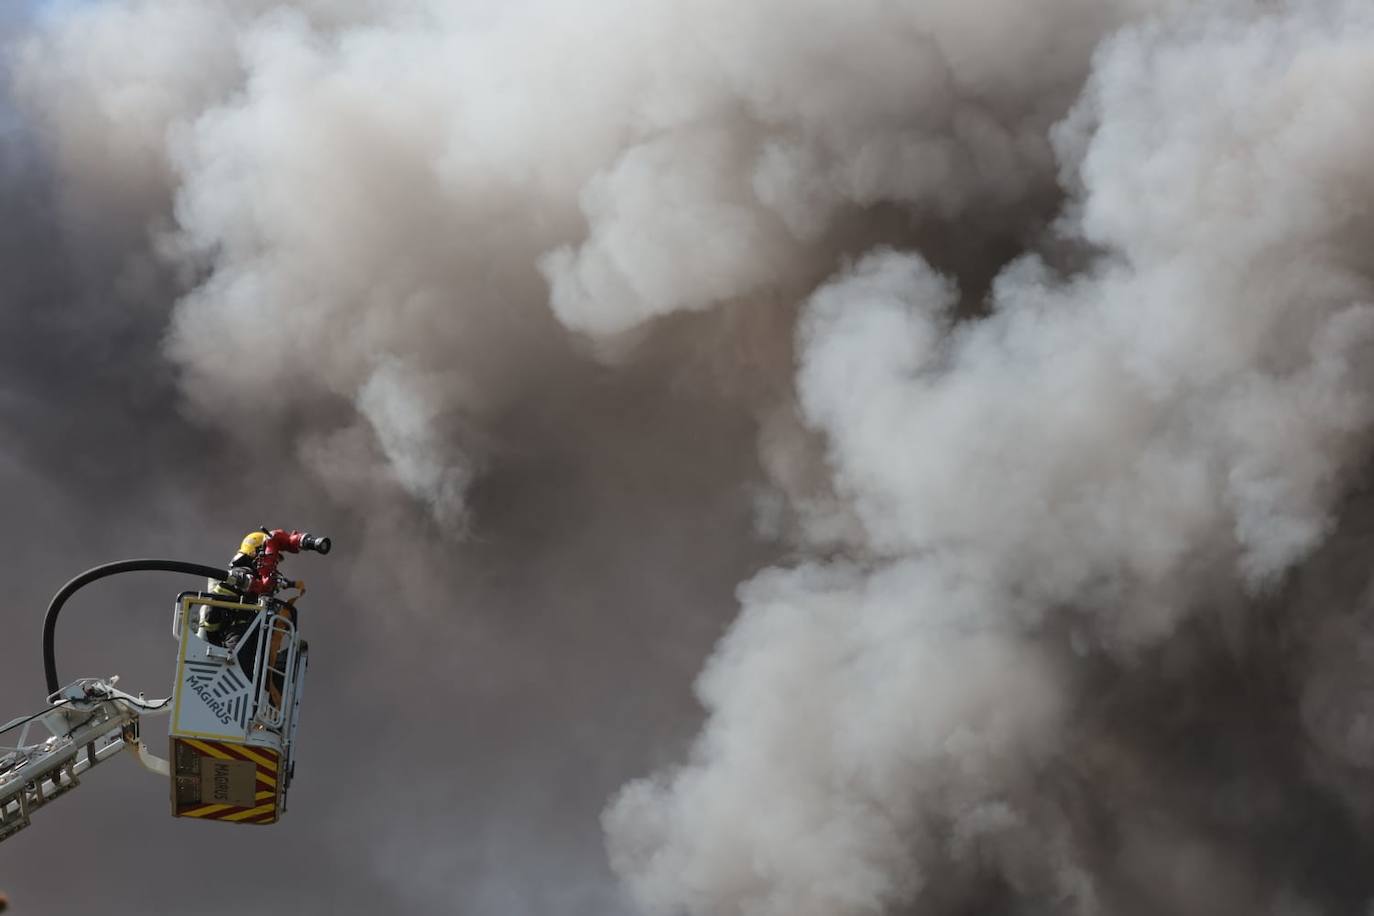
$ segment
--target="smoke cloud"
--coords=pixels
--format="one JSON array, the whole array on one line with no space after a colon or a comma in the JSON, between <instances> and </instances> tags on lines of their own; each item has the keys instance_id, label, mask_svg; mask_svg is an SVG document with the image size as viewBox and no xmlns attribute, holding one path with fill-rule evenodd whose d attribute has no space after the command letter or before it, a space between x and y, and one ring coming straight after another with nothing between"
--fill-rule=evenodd
<instances>
[{"instance_id":1,"label":"smoke cloud","mask_svg":"<svg viewBox=\"0 0 1374 916\"><path fill-rule=\"evenodd\" d=\"M1095 875L1090 840L1062 831L1062 810L1041 810L1025 774L1071 767L1065 713L1075 705L1075 663L1046 654L1045 633L1064 621L1077 654L1130 658L1173 637L1190 614L1263 593L1320 544L1367 457L1371 403L1369 269L1358 254L1370 236L1355 200L1369 199L1368 141L1345 106L1362 107L1370 36L1367 10L1330 5L1267 15L1195 12L1123 30L1102 45L1083 97L1053 132L1062 172L1075 193L1056 229L1062 241L1084 252L1088 263L1066 274L1030 252L1001 271L977 321L958 320L958 289L917 254L873 253L811 297L799 322L797 394L803 420L824 433L834 482L862 531L849 560L764 574L740 592L744 612L698 685L711 718L686 768L627 788L606 815L614 864L651 913L871 913L907 902L977 860L1021 895L1076 912L1099 912L1113 871ZM1362 718L1323 686L1305 705L1330 711L1356 743ZM1190 886L1164 909L1186 908L1197 891ZM1341 105L1307 104L1309 86Z\"/></svg>"},{"instance_id":2,"label":"smoke cloud","mask_svg":"<svg viewBox=\"0 0 1374 916\"><path fill-rule=\"evenodd\" d=\"M920 913L1349 913L1370 906L1371 698L1366 470L1374 408L1374 170L1374 11L1358 0L802 2L273 2L112 0L48 6L12 25L4 195L13 201L7 263L35 265L6 322L46 321L32 346L8 345L9 485L33 503L91 498L104 525L151 505L147 527L199 545L292 508L340 526L358 554L318 632L339 659L366 651L377 685L327 673L320 787L299 828L321 848L274 888L293 911L635 912L655 916L847 916ZM45 408L105 431L139 428L152 454L79 461ZM376 739L357 751L359 720Z\"/></svg>"}]
</instances>

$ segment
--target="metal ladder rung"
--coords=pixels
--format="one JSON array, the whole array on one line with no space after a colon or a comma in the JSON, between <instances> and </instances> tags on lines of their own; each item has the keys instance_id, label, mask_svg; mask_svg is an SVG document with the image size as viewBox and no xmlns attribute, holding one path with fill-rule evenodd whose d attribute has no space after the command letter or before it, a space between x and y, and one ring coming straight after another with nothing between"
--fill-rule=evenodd
<instances>
[{"instance_id":1,"label":"metal ladder rung","mask_svg":"<svg viewBox=\"0 0 1374 916\"><path fill-rule=\"evenodd\" d=\"M0 773L0 834L1 841L30 825L32 813L78 787L85 772L124 748L123 734L129 723L136 720L137 714L124 706L107 701L96 706L86 721L65 735L57 736L40 746L35 746L9 762L15 764Z\"/></svg>"}]
</instances>

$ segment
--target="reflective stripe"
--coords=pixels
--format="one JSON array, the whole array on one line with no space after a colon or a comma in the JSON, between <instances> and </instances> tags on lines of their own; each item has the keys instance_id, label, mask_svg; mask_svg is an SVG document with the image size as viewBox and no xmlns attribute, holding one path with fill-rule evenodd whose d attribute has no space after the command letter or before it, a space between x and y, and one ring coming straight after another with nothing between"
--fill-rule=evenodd
<instances>
[{"instance_id":1,"label":"reflective stripe","mask_svg":"<svg viewBox=\"0 0 1374 916\"><path fill-rule=\"evenodd\" d=\"M269 769L275 774L278 770L278 766L273 760L244 746L232 746L232 750L242 755L248 759Z\"/></svg>"},{"instance_id":2,"label":"reflective stripe","mask_svg":"<svg viewBox=\"0 0 1374 916\"><path fill-rule=\"evenodd\" d=\"M227 821L237 821L266 814L272 814L274 807L272 804L268 804L222 816L220 819Z\"/></svg>"},{"instance_id":3,"label":"reflective stripe","mask_svg":"<svg viewBox=\"0 0 1374 916\"><path fill-rule=\"evenodd\" d=\"M222 749L194 739L186 738L181 738L185 743L211 756L222 759L230 760L235 759L231 754L227 753Z\"/></svg>"}]
</instances>

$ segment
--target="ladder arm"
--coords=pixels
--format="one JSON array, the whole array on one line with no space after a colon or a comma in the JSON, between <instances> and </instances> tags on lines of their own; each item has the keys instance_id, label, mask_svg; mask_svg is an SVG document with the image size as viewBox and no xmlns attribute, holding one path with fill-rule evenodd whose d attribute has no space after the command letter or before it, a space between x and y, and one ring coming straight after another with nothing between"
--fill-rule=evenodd
<instances>
[{"instance_id":1,"label":"ladder arm","mask_svg":"<svg viewBox=\"0 0 1374 916\"><path fill-rule=\"evenodd\" d=\"M32 813L80 785L80 775L129 746L146 767L165 774L169 771L167 762L148 753L138 736L139 715L164 710L167 701L149 702L114 689L112 681L86 679L56 693L51 709L9 723L0 733L18 731L17 744L0 747L0 842L30 825ZM46 739L28 744L28 734L36 724L50 733Z\"/></svg>"}]
</instances>

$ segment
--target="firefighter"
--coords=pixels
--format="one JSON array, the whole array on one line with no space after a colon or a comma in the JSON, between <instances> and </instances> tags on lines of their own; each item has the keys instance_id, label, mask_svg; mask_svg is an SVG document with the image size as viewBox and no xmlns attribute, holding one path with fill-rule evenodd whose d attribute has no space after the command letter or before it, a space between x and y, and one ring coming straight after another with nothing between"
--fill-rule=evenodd
<instances>
[{"instance_id":1,"label":"firefighter","mask_svg":"<svg viewBox=\"0 0 1374 916\"><path fill-rule=\"evenodd\" d=\"M327 554L331 547L330 539L302 532L264 527L245 535L229 565L224 581L211 580L209 590L213 593L246 604L254 604L264 599L275 600L276 592L285 588L303 589L303 583L286 579L278 570L283 553L297 553L304 550ZM199 634L218 645L231 645L250 623L255 614L237 613L223 608L207 607L202 610Z\"/></svg>"},{"instance_id":2,"label":"firefighter","mask_svg":"<svg viewBox=\"0 0 1374 916\"><path fill-rule=\"evenodd\" d=\"M270 530L265 527L246 535L230 565L228 584L249 599L274 596L279 589L290 587L300 588L300 583L288 580L280 574L278 569L283 553L297 553L303 550L327 554L331 547L330 539L296 531L287 532L283 529Z\"/></svg>"},{"instance_id":3,"label":"firefighter","mask_svg":"<svg viewBox=\"0 0 1374 916\"><path fill-rule=\"evenodd\" d=\"M327 554L331 547L330 539L302 532L268 528L264 526L243 538L223 580L210 582L211 591L243 605L256 605L252 610L207 606L202 609L199 634L213 643L230 649L238 655L241 668L249 678L253 678L258 636L257 631L248 632L261 606L268 608L294 625L296 621L294 598L284 602L275 597L278 591L289 587L304 592L304 583L286 579L278 569L283 553L297 553L304 550ZM283 632L269 624L270 643L265 656L269 664L284 665ZM273 672L268 681L270 700L276 706L280 706L283 674Z\"/></svg>"}]
</instances>

